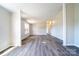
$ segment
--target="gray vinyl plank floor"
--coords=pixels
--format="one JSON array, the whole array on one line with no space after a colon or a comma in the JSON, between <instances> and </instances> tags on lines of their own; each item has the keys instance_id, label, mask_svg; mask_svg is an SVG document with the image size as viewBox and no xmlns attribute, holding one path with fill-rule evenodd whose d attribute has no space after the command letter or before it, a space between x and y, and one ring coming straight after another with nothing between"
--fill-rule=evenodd
<instances>
[{"instance_id":1,"label":"gray vinyl plank floor","mask_svg":"<svg viewBox=\"0 0 79 59\"><path fill-rule=\"evenodd\" d=\"M18 47L13 50L7 54L3 55L6 56L70 56L73 54L69 54L71 53L67 50L68 49L63 46L61 45L63 44L59 44L61 43L56 41L57 38L53 37L49 35L37 35L35 36L31 36L21 42L24 44L20 47Z\"/></svg>"}]
</instances>

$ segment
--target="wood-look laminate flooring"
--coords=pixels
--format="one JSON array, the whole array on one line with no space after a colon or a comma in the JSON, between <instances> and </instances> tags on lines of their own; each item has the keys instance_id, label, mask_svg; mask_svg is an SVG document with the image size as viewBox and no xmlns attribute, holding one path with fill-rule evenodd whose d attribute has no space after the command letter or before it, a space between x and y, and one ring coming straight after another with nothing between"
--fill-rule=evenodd
<instances>
[{"instance_id":1,"label":"wood-look laminate flooring","mask_svg":"<svg viewBox=\"0 0 79 59\"><path fill-rule=\"evenodd\" d=\"M60 42L57 42L58 39L49 35L38 35L34 36L31 36L24 40L23 41L22 43L24 44L20 47L18 47L13 50L4 56L68 56L72 55L68 52L70 51L66 51L68 50L64 47L62 45Z\"/></svg>"}]
</instances>

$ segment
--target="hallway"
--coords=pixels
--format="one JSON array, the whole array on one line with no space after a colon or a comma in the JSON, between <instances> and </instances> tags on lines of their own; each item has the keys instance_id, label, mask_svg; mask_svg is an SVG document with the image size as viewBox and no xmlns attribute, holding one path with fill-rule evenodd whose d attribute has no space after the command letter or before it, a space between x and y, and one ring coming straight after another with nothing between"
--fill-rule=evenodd
<instances>
[{"instance_id":1,"label":"hallway","mask_svg":"<svg viewBox=\"0 0 79 59\"><path fill-rule=\"evenodd\" d=\"M56 38L51 36L52 35L37 35L35 36L31 36L24 40L23 41L22 43L24 44L20 47L18 47L11 51L10 53L6 54L6 56L68 56L73 55L68 52L70 51L67 51L67 48L62 46L61 41L60 40Z\"/></svg>"},{"instance_id":2,"label":"hallway","mask_svg":"<svg viewBox=\"0 0 79 59\"><path fill-rule=\"evenodd\" d=\"M27 4L29 3L16 4L18 3L14 4L2 4L0 7L0 29L1 27L0 34L0 53L1 53L0 55L11 56L79 56L79 51L78 53L79 49L79 4L61 3L33 3L35 4L31 3ZM9 47L13 47L9 50L8 49ZM7 51L10 51L8 54Z\"/></svg>"}]
</instances>

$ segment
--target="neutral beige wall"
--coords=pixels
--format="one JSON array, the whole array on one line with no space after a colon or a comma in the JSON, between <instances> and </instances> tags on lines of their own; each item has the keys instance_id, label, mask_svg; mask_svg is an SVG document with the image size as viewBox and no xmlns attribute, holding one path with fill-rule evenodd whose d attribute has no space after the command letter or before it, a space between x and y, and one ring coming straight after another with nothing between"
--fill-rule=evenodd
<instances>
[{"instance_id":1,"label":"neutral beige wall","mask_svg":"<svg viewBox=\"0 0 79 59\"><path fill-rule=\"evenodd\" d=\"M11 13L4 8L0 6L0 51L1 51L9 47L11 42L11 35L10 37L11 33Z\"/></svg>"}]
</instances>

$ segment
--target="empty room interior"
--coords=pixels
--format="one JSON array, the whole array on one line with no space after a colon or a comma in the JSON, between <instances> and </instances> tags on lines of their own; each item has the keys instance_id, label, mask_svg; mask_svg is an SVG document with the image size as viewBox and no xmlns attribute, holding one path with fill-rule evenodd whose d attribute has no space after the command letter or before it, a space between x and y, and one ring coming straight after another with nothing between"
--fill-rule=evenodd
<instances>
[{"instance_id":1,"label":"empty room interior","mask_svg":"<svg viewBox=\"0 0 79 59\"><path fill-rule=\"evenodd\" d=\"M3 56L79 56L79 4L77 3L16 3L8 4L10 3L6 3L4 4L0 4L0 55Z\"/></svg>"}]
</instances>

